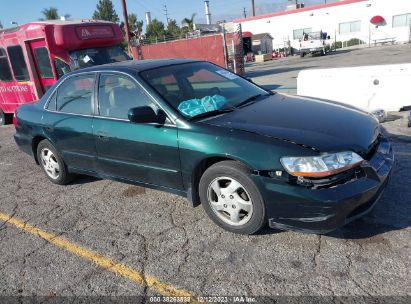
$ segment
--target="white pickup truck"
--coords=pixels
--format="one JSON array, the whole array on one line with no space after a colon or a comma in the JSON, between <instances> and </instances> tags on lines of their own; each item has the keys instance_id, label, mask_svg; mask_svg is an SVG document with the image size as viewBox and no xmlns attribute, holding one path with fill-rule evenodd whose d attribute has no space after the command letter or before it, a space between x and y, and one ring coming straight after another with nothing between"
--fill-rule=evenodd
<instances>
[{"instance_id":1,"label":"white pickup truck","mask_svg":"<svg viewBox=\"0 0 411 304\"><path fill-rule=\"evenodd\" d=\"M318 54L323 56L326 55L326 51L325 47L326 43L326 33L320 32L312 32L310 33L305 33L304 32L303 37L300 41L300 56L303 57L308 54Z\"/></svg>"}]
</instances>

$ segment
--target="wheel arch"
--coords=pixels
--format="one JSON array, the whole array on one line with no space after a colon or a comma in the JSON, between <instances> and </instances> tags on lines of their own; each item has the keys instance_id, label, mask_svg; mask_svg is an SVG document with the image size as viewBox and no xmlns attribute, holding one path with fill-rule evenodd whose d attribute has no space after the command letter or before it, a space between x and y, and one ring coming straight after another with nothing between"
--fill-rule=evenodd
<instances>
[{"instance_id":1,"label":"wheel arch","mask_svg":"<svg viewBox=\"0 0 411 304\"><path fill-rule=\"evenodd\" d=\"M214 156L209 156L203 159L197 163L192 172L188 189L187 194L188 199L191 203L193 207L199 206L201 204L199 194L199 184L201 177L208 168L217 163L224 161L234 161L238 162L242 164L250 170L250 172L254 172L250 165L245 162L230 155L212 155Z\"/></svg>"},{"instance_id":2,"label":"wheel arch","mask_svg":"<svg viewBox=\"0 0 411 304\"><path fill-rule=\"evenodd\" d=\"M49 140L43 135L37 135L33 137L32 144L32 148L34 159L37 165L39 165L40 164L38 159L37 156L37 148L40 142L44 140Z\"/></svg>"}]
</instances>

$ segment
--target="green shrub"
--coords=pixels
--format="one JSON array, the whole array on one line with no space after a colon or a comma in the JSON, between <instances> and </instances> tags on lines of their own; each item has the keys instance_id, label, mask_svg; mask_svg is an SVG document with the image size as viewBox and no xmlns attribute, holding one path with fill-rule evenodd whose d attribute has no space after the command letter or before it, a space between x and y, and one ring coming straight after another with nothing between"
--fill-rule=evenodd
<instances>
[{"instance_id":1,"label":"green shrub","mask_svg":"<svg viewBox=\"0 0 411 304\"><path fill-rule=\"evenodd\" d=\"M363 44L366 43L360 39L356 38L353 38L349 40L346 43L347 47L352 46Z\"/></svg>"},{"instance_id":2,"label":"green shrub","mask_svg":"<svg viewBox=\"0 0 411 304\"><path fill-rule=\"evenodd\" d=\"M333 49L337 49L342 48L342 42L340 41L336 41L338 42L333 42L331 48Z\"/></svg>"}]
</instances>

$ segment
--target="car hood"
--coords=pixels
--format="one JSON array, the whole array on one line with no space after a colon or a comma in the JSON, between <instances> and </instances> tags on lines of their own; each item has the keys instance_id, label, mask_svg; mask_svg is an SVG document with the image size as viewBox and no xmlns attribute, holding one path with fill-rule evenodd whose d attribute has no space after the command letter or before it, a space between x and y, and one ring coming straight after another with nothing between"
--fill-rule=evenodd
<instances>
[{"instance_id":1,"label":"car hood","mask_svg":"<svg viewBox=\"0 0 411 304\"><path fill-rule=\"evenodd\" d=\"M203 122L213 125L241 130L292 142L322 152L333 152L347 150L363 153L367 153L380 132L378 121L370 114L361 110L335 102L320 100L304 97L292 96L280 94L274 94L247 106L237 109L232 112L209 119Z\"/></svg>"}]
</instances>

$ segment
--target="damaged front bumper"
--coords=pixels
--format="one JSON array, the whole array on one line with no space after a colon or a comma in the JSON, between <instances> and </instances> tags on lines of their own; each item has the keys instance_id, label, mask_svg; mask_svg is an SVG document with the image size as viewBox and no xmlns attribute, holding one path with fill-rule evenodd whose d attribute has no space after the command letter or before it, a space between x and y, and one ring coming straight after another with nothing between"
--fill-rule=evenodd
<instances>
[{"instance_id":1,"label":"damaged front bumper","mask_svg":"<svg viewBox=\"0 0 411 304\"><path fill-rule=\"evenodd\" d=\"M345 224L369 212L377 202L388 182L394 160L393 150L387 139L382 138L373 156L360 167L354 177L339 184L321 188L307 187L278 182L268 177L258 177L266 204L269 227L285 230L296 230L306 232L323 234L332 231Z\"/></svg>"}]
</instances>

